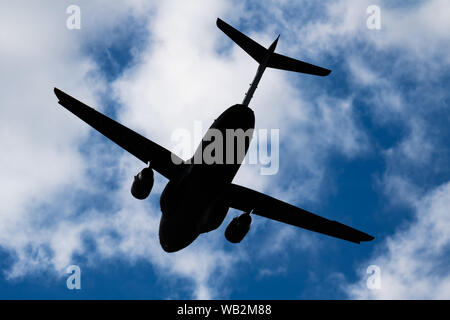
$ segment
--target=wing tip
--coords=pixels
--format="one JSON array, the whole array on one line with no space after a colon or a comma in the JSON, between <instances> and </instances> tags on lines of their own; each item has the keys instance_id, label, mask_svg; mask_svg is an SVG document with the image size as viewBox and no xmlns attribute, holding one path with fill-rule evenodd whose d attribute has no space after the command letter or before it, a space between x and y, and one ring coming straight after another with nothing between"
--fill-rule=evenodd
<instances>
[{"instance_id":1,"label":"wing tip","mask_svg":"<svg viewBox=\"0 0 450 320\"><path fill-rule=\"evenodd\" d=\"M315 72L311 73L313 75L324 77L328 76L333 71L331 70L326 68L320 67L316 67L319 68L320 69ZM315 67L317 66L313 66Z\"/></svg>"},{"instance_id":2,"label":"wing tip","mask_svg":"<svg viewBox=\"0 0 450 320\"><path fill-rule=\"evenodd\" d=\"M64 93L59 89L57 87L53 87L55 88L53 89L54 93L59 100L62 100L62 97Z\"/></svg>"},{"instance_id":3,"label":"wing tip","mask_svg":"<svg viewBox=\"0 0 450 320\"><path fill-rule=\"evenodd\" d=\"M376 238L372 236L367 234L365 234L359 239L358 244L360 244L362 242L369 242L375 239Z\"/></svg>"},{"instance_id":4,"label":"wing tip","mask_svg":"<svg viewBox=\"0 0 450 320\"><path fill-rule=\"evenodd\" d=\"M221 29L221 25L222 27L224 23L224 21L218 17L216 20L216 23L217 27Z\"/></svg>"}]
</instances>

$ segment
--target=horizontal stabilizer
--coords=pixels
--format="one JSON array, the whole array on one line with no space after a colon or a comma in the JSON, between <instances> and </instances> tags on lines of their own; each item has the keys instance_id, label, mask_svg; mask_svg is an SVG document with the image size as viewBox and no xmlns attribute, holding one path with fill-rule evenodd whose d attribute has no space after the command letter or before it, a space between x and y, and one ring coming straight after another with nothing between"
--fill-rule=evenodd
<instances>
[{"instance_id":1,"label":"horizontal stabilizer","mask_svg":"<svg viewBox=\"0 0 450 320\"><path fill-rule=\"evenodd\" d=\"M262 62L266 54L267 49L262 46L255 41L248 37L225 22L219 18L218 18L216 23L219 29L221 30L238 45L254 59L259 63Z\"/></svg>"},{"instance_id":2,"label":"horizontal stabilizer","mask_svg":"<svg viewBox=\"0 0 450 320\"><path fill-rule=\"evenodd\" d=\"M260 64L264 62L264 58L268 55L269 50L225 22L219 18L218 18L216 23L219 29L220 29L239 46L248 54ZM319 76L326 76L330 74L331 70L317 66L276 53L271 53L270 57L267 63L266 67L314 75Z\"/></svg>"},{"instance_id":3,"label":"horizontal stabilizer","mask_svg":"<svg viewBox=\"0 0 450 320\"><path fill-rule=\"evenodd\" d=\"M331 70L317 66L298 60L282 55L275 53L270 57L267 67L289 71L291 71L308 74L319 76L326 76L330 74Z\"/></svg>"}]
</instances>

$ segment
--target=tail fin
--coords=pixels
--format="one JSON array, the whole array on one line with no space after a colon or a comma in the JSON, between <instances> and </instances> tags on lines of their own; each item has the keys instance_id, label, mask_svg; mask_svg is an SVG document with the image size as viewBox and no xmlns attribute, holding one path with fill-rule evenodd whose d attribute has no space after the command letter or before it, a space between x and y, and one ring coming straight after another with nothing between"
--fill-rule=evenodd
<instances>
[{"instance_id":1,"label":"tail fin","mask_svg":"<svg viewBox=\"0 0 450 320\"><path fill-rule=\"evenodd\" d=\"M273 53L270 57L266 67L285 70L320 76L326 76L330 74L331 70L330 70L317 66L279 54ZM219 28L238 45L260 64L262 63L268 51L268 50L253 40L231 26L219 18L218 17L217 22L218 29Z\"/></svg>"}]
</instances>

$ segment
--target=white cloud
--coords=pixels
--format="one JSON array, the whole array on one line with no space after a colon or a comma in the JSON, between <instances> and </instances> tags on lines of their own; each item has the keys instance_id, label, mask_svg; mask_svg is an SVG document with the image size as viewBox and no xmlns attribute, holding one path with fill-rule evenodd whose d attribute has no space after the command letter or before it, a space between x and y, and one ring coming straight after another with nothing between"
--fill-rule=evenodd
<instances>
[{"instance_id":1,"label":"white cloud","mask_svg":"<svg viewBox=\"0 0 450 320\"><path fill-rule=\"evenodd\" d=\"M112 160L111 155L102 153L110 149L97 142L95 148L88 146L89 153L85 155L78 150L86 141L95 142L88 135L88 127L57 105L53 90L55 84L93 106L99 106L96 96L108 89L108 83L100 74L95 62L87 55L85 46L99 41L104 46L106 39L117 39L112 31L119 29L121 24L126 23L130 14L143 19L142 12L133 7L117 6L100 2L81 5L82 25L81 31L68 31L65 27L65 3L40 2L31 4L17 2L2 6L1 10L8 19L2 19L2 50L0 62L3 73L10 76L1 78L1 106L0 147L9 153L1 157L0 246L13 256L13 262L10 269L4 270L6 278L16 278L43 271L55 271L57 275L64 275L64 270L72 261L74 254L82 254L91 266L95 266L99 258L125 257L130 261L145 259L152 263L161 275L174 275L192 280L193 297L208 298L221 294L220 282L240 254L232 256L222 250L222 234L199 240L190 248L178 254L166 255L160 247L158 239L159 209L132 200L128 190L131 178L138 170L136 163L131 161L129 156ZM80 209L79 201L91 197L105 200L109 209ZM116 170L112 177L121 179L118 191L103 194L109 187L100 178L111 177L111 170ZM90 252L83 241L87 235L94 239L96 251ZM216 284L210 282L210 277L220 265L222 269ZM162 180L158 179L155 188L160 193ZM30 28L32 22L39 22L34 28ZM186 17L196 18L194 15L186 13ZM196 7L204 11L208 6ZM158 128L167 127L160 122ZM180 60L179 54L172 62Z\"/></svg>"},{"instance_id":2,"label":"white cloud","mask_svg":"<svg viewBox=\"0 0 450 320\"><path fill-rule=\"evenodd\" d=\"M316 52L324 52L344 48L350 45L358 45L361 52L368 49L360 45L375 45L377 50L391 49L399 49L405 60L412 62L419 60L428 68L432 64L436 66L443 62L430 60L430 57L440 57L446 59L445 63L448 63L449 54L448 43L444 40L449 38L449 21L447 16L448 8L448 2L444 0L435 0L419 2L412 4L395 5L392 1L379 1L375 3L369 0L345 0L322 4L324 15L319 16L305 24L298 26L299 41L304 49ZM381 17L382 25L381 30L371 30L367 28L366 21L369 16L366 12L369 5L377 4L381 10ZM418 64L415 68L421 68Z\"/></svg>"},{"instance_id":3,"label":"white cloud","mask_svg":"<svg viewBox=\"0 0 450 320\"><path fill-rule=\"evenodd\" d=\"M216 16L233 16L233 22L246 18L247 13L229 1L200 2L195 5L169 1L148 5L140 1L135 1L127 7L109 2L98 2L82 5L82 33L78 34L65 29L65 3L59 3L56 8L49 2L34 4L14 3L0 8L10 18L1 20L1 40L0 67L9 78L0 77L0 119L0 147L10 153L0 159L0 246L15 256L15 263L7 273L8 277L25 276L33 272L48 269L60 272L70 263L74 253L82 254L93 264L114 257L126 257L132 263L138 260L148 260L162 278L166 274L191 279L193 284L192 295L197 298L221 297L224 293L224 284L235 264L249 258L239 247L232 251L225 250L223 236L220 232L203 235L190 247L174 255L166 255L159 246L157 232L159 209L154 201L135 202L128 193L131 178L141 167L129 155L119 156L115 164L107 146L97 142L88 157L78 150L83 143L97 141L88 136L89 129L72 115L58 107L51 90L55 84L93 106L98 106L98 96L107 92L121 104L117 118L164 146L171 147L170 134L177 128L192 128L192 121L204 120L204 129L226 106L240 102L256 69L256 64L215 27ZM280 71L268 70L252 102L260 128L285 128L280 133L280 141L284 141L280 153L283 158L295 159L293 181L287 184L283 174L276 176L255 176L256 167L243 167L235 181L287 200L314 202L322 192L327 156L336 152L352 159L368 151L368 140L354 116L353 96L317 98L325 93L309 82L311 78L295 78ZM328 13L332 18L327 23L315 22L298 29L301 39L283 38L285 48L292 46L298 41L308 48L305 52L320 64L320 55L347 43L365 25L364 2L339 2L330 6ZM112 84L101 76L93 59L86 54L86 45L112 43L122 37L130 16L142 23L148 36L145 45L133 51L134 63ZM288 228L281 232L269 227L274 252L289 244L293 230ZM414 156L412 150L426 138L426 133L413 131L410 141L399 143L402 154ZM366 87L372 84L381 76L372 70L360 68L350 61L356 76ZM78 202L82 197L94 197L109 204L108 208L79 209ZM387 41L371 36L366 40L381 48L392 47L402 35L391 35ZM268 44L279 24L275 23L266 27L266 32L250 32L257 39ZM96 252L88 252L83 240L87 233L95 239ZM119 179L114 190L105 195L105 178ZM158 178L152 197L158 197L165 181ZM395 13L387 12L386 28L395 22ZM314 248L306 236L299 250ZM219 269L221 275L214 284L212 278ZM408 42L409 47L420 46L421 42ZM444 31L429 29L444 38ZM280 171L287 166L282 157ZM442 5L443 1L433 1L434 6ZM40 21L31 29L30 21ZM256 235L252 228L249 240ZM390 99L396 101L394 91ZM398 104L404 106L400 96ZM291 24L281 21L285 27Z\"/></svg>"},{"instance_id":4,"label":"white cloud","mask_svg":"<svg viewBox=\"0 0 450 320\"><path fill-rule=\"evenodd\" d=\"M364 12L370 1L339 1L327 7L327 17L299 28L299 34L306 35L304 47L316 54L327 50L337 57L344 55L350 71L348 78L353 85L356 100L364 101L370 108L371 120L382 129L392 125L396 128L395 143L385 149L378 147L386 162L386 169L377 185L387 199L389 204L405 204L414 210L416 219L408 222L381 244L367 263L361 265L360 281L343 287L351 298L449 298L449 275L445 268L448 255L448 235L442 230L448 230L447 211L449 196L449 185L445 184L423 195L428 190L438 165L446 156L440 139L436 139L435 122L441 113L435 111L447 107L441 102L442 93L438 83L448 70L450 60L448 44L449 33L447 13L450 5L446 1L436 0L400 6L387 1L380 2L382 22L382 30L370 31L365 27ZM382 272L383 290L371 291L366 288L366 267L370 264L380 265ZM423 186L423 177L429 177ZM437 85L427 85L431 82Z\"/></svg>"},{"instance_id":5,"label":"white cloud","mask_svg":"<svg viewBox=\"0 0 450 320\"><path fill-rule=\"evenodd\" d=\"M422 197L417 197L414 202L415 218L411 224L399 228L395 234L389 237L372 258L367 261L367 265L378 265L381 269L381 290L369 290L366 286L367 275L365 269L360 271L360 281L344 287L350 298L365 299L448 299L450 295L450 273L448 269L448 256L450 252L450 238L448 230L450 230L450 216L447 211L450 206L450 183L446 183ZM411 194L410 200L415 197Z\"/></svg>"},{"instance_id":6,"label":"white cloud","mask_svg":"<svg viewBox=\"0 0 450 320\"><path fill-rule=\"evenodd\" d=\"M96 85L88 75L95 70L95 66L89 58L79 55L79 48L73 40L77 38L68 36L65 27L65 7L61 4L56 5L54 11L48 10L44 3L16 3L1 5L2 16L0 29L3 34L0 38L2 48L0 66L2 70L0 104L0 147L4 152L0 159L0 179L1 183L0 202L0 222L1 246L7 250L16 252L20 262L26 256L29 247L33 248L33 237L38 233L45 233L33 226L33 221L41 219L27 208L37 203L44 203L60 190L71 185L80 186L85 182L82 173L86 166L76 148L78 140L86 137L87 128L80 128L56 107L52 89L55 84L62 83L92 101L93 92L102 85ZM38 263L43 252L37 251L36 262L29 261L22 264ZM33 22L38 26L32 27Z\"/></svg>"}]
</instances>

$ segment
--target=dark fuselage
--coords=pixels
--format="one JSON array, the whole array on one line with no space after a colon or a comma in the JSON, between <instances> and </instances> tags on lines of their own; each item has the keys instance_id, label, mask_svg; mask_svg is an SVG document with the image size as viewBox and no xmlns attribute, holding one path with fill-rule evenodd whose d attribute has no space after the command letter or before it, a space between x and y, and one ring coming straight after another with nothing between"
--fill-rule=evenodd
<instances>
[{"instance_id":1,"label":"dark fuselage","mask_svg":"<svg viewBox=\"0 0 450 320\"><path fill-rule=\"evenodd\" d=\"M244 157L248 150L255 123L255 119L253 111L245 105L236 104L224 111L213 123L203 138L196 152L192 158L185 162L184 168L178 176L170 180L163 191L160 200L162 214L160 223L159 236L162 248L167 252L173 252L183 249L195 240L199 234L217 229L223 221L229 209L224 196L227 184L231 183L239 168ZM224 139L220 145L220 139L219 134ZM237 135L230 135L233 131ZM241 142L245 142L241 148Z\"/></svg>"}]
</instances>

